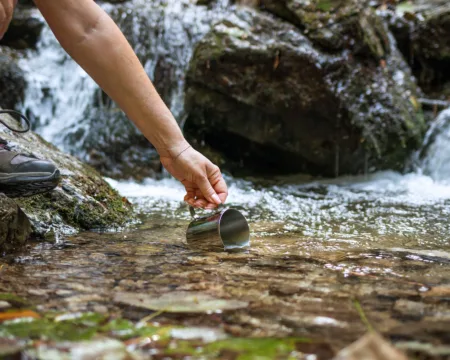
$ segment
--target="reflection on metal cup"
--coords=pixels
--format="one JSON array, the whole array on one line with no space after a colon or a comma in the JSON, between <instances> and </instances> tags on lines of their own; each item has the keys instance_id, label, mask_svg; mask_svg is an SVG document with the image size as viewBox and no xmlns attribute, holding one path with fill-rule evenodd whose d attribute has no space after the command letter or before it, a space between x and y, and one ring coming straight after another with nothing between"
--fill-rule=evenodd
<instances>
[{"instance_id":1,"label":"reflection on metal cup","mask_svg":"<svg viewBox=\"0 0 450 360\"><path fill-rule=\"evenodd\" d=\"M235 251L245 249L250 246L250 231L248 223L246 219L238 210L227 208L212 215L194 219L189 225L186 236L189 247L205 251ZM196 215L192 206L190 209L192 215Z\"/></svg>"}]
</instances>

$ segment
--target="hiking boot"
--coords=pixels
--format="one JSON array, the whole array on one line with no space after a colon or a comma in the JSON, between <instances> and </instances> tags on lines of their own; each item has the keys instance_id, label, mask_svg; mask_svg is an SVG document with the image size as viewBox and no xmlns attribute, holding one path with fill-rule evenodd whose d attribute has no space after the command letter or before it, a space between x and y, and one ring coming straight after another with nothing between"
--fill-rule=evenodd
<instances>
[{"instance_id":1,"label":"hiking boot","mask_svg":"<svg viewBox=\"0 0 450 360\"><path fill-rule=\"evenodd\" d=\"M60 177L60 173L56 166L50 162L45 160L41 160L32 156L18 153L14 151L8 146L6 141L0 138L0 193L4 193L7 197L23 197L30 196L51 191L57 186ZM0 119L0 123L12 131L22 133L29 131L30 127L29 120L23 115L17 112L10 110L0 110L0 114L5 114L16 115L23 118L27 125L27 129L14 129Z\"/></svg>"}]
</instances>

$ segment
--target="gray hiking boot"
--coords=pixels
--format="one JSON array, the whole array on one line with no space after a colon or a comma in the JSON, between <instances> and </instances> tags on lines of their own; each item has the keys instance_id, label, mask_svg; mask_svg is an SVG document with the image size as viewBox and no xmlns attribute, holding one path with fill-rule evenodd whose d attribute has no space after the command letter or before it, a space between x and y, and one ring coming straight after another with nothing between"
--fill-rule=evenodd
<instances>
[{"instance_id":1,"label":"gray hiking boot","mask_svg":"<svg viewBox=\"0 0 450 360\"><path fill-rule=\"evenodd\" d=\"M7 197L21 197L30 196L51 191L57 186L60 176L59 170L51 162L15 152L8 146L6 141L0 138L0 193L4 193ZM20 117L27 123L27 129L16 129L12 128L0 119L0 123L9 129L16 132L22 133L27 132L30 128L30 124L28 119L20 113L10 110L0 110L0 114L5 114L16 115Z\"/></svg>"}]
</instances>

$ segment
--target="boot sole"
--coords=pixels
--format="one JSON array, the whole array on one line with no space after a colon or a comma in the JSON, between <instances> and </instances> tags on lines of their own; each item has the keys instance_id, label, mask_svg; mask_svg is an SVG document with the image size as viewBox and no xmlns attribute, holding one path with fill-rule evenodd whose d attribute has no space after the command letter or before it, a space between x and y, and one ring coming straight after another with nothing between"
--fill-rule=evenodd
<instances>
[{"instance_id":1,"label":"boot sole","mask_svg":"<svg viewBox=\"0 0 450 360\"><path fill-rule=\"evenodd\" d=\"M59 183L60 175L59 170L55 170L53 174L43 173L35 173L11 174L6 177L0 178L0 192L11 198L20 197L27 197L52 191Z\"/></svg>"}]
</instances>

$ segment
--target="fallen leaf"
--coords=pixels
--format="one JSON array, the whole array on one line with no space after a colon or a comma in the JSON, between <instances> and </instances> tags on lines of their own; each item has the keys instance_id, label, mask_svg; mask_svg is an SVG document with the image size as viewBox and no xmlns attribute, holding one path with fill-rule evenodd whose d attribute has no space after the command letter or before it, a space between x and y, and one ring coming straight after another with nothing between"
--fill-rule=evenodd
<instances>
[{"instance_id":1,"label":"fallen leaf","mask_svg":"<svg viewBox=\"0 0 450 360\"><path fill-rule=\"evenodd\" d=\"M275 70L279 67L280 61L280 53L281 52L277 51L275 57L274 63L273 65L273 69Z\"/></svg>"},{"instance_id":2,"label":"fallen leaf","mask_svg":"<svg viewBox=\"0 0 450 360\"><path fill-rule=\"evenodd\" d=\"M450 287L440 286L436 287L434 287L428 291L422 293L421 295L424 297L439 297L450 296Z\"/></svg>"},{"instance_id":3,"label":"fallen leaf","mask_svg":"<svg viewBox=\"0 0 450 360\"><path fill-rule=\"evenodd\" d=\"M114 298L114 302L120 303L156 311L161 310L166 312L185 313L201 313L214 311L239 309L248 307L248 303L242 301L221 299L215 298L205 293L191 292L175 292L169 293L159 296L154 296L147 294L141 294L130 292L118 292Z\"/></svg>"},{"instance_id":4,"label":"fallen leaf","mask_svg":"<svg viewBox=\"0 0 450 360\"><path fill-rule=\"evenodd\" d=\"M29 310L23 310L25 311L10 312L0 313L0 322L11 320L18 318L30 318L28 317L35 318L40 318L40 315L33 311Z\"/></svg>"}]
</instances>

